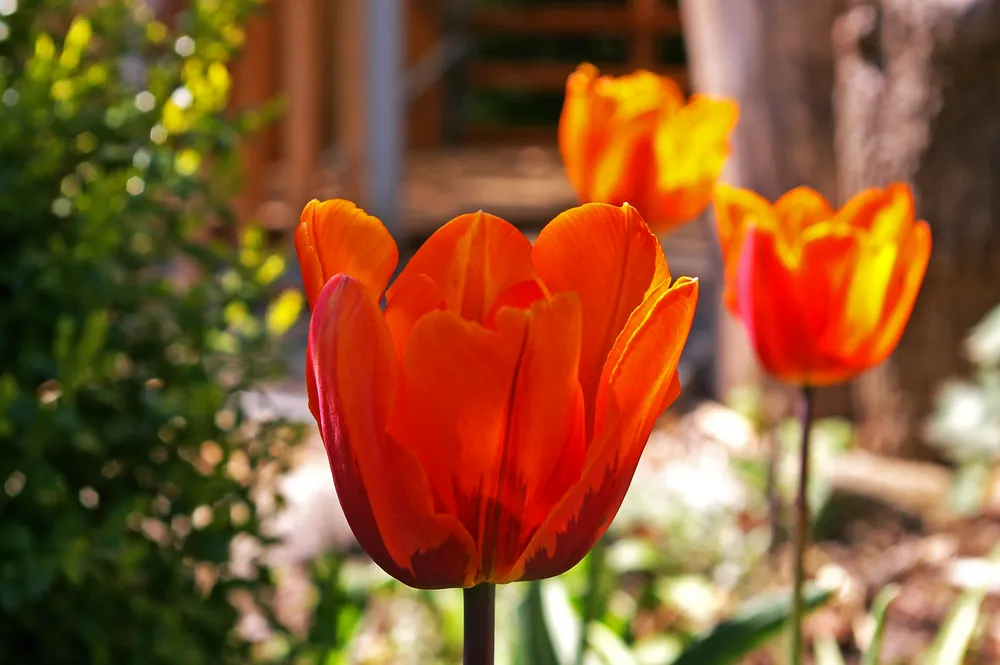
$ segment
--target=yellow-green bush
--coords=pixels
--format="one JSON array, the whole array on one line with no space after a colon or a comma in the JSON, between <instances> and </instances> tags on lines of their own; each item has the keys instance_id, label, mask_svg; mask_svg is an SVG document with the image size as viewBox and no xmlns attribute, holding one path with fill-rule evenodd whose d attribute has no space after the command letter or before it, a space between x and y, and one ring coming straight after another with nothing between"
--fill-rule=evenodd
<instances>
[{"instance_id":1,"label":"yellow-green bush","mask_svg":"<svg viewBox=\"0 0 1000 665\"><path fill-rule=\"evenodd\" d=\"M234 579L227 569L230 542L239 534L257 535L258 515L248 491L254 475L286 433L275 423L249 423L239 405L238 393L276 368L276 338L299 302L287 294L277 307L267 308L282 263L268 257L251 234L240 251L207 230L231 224L228 202L235 179L235 145L248 120L227 120L228 60L241 43L240 21L253 7L251 0L193 0L175 30L157 22L143 1L111 0L83 3L49 0L0 3L0 609L0 662L7 664L245 663L248 647L235 629L239 615L229 600L238 587L257 597L269 590L267 569L257 568L248 579ZM178 280L182 265L194 281ZM265 325L254 316L276 313Z\"/></svg>"}]
</instances>

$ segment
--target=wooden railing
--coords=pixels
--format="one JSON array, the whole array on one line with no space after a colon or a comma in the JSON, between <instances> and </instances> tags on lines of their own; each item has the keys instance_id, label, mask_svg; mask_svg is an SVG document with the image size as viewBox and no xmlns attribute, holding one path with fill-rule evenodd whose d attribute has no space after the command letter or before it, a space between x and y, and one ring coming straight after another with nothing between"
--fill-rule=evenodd
<instances>
[{"instance_id":1,"label":"wooden railing","mask_svg":"<svg viewBox=\"0 0 1000 665\"><path fill-rule=\"evenodd\" d=\"M330 173L336 172L336 194L355 198L365 189L360 177L365 151L363 140L365 122L364 37L358 28L367 0L269 0L247 28L246 51L233 65L233 107L257 107L278 96L285 99L285 112L278 122L244 146L246 185L238 206L242 217L261 217L276 226L286 226L307 198L330 194ZM466 22L465 35L472 44L491 38L612 37L626 44L626 57L615 62L594 62L604 73L619 74L641 67L672 75L686 88L686 69L682 61L665 62L658 59L658 40L681 36L681 22L676 3L663 0L631 0L612 6L582 0L574 5L495 8L474 5ZM540 59L505 59L473 57L467 61L464 80L469 90L512 92L549 97L558 96L577 61ZM410 148L432 149L442 145L448 100L442 82L431 77L407 103L406 132ZM411 69L450 36L441 33L440 3L426 0L406 0L406 66ZM469 121L459 134L464 145L555 144L556 117L536 127ZM180 7L188 0L170 0Z\"/></svg>"},{"instance_id":2,"label":"wooden railing","mask_svg":"<svg viewBox=\"0 0 1000 665\"><path fill-rule=\"evenodd\" d=\"M687 68L682 62L664 63L657 58L657 40L666 37L680 37L682 32L680 13L676 4L657 0L631 0L616 6L589 4L585 1L573 5L502 8L481 7L472 12L471 29L475 39L489 35L532 36L597 36L623 38L628 48L627 61L611 63L593 62L604 73L618 75L639 68L644 68L670 75L687 88ZM470 65L468 78L471 85L480 89L507 90L530 93L553 93L563 90L567 77L579 63L573 62L519 59L515 60L480 59ZM552 125L534 127L492 126L485 124L472 124L464 136L471 142L532 142L553 143L556 128Z\"/></svg>"}]
</instances>

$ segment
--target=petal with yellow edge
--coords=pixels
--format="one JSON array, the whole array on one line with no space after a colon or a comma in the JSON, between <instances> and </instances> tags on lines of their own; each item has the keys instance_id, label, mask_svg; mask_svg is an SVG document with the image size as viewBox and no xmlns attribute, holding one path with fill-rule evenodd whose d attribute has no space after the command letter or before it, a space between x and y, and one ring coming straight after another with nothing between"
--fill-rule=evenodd
<instances>
[{"instance_id":1,"label":"petal with yellow edge","mask_svg":"<svg viewBox=\"0 0 1000 665\"><path fill-rule=\"evenodd\" d=\"M656 274L658 266L664 266L661 246L632 206L616 207L604 204L588 204L561 214L544 227L533 246L532 258L542 280L553 292L574 292L579 296L582 308L583 322L580 367L580 381L590 414L596 398L600 376L609 352L633 311L640 305Z\"/></svg>"},{"instance_id":2,"label":"petal with yellow edge","mask_svg":"<svg viewBox=\"0 0 1000 665\"><path fill-rule=\"evenodd\" d=\"M530 542L518 565L517 573L525 579L539 579L561 574L577 563L605 532L621 504L656 418L678 394L676 368L693 320L698 294L698 281L682 278L671 286L661 285L636 309L610 355L603 374L598 404L599 418L595 435L588 446L581 479L574 484Z\"/></svg>"}]
</instances>

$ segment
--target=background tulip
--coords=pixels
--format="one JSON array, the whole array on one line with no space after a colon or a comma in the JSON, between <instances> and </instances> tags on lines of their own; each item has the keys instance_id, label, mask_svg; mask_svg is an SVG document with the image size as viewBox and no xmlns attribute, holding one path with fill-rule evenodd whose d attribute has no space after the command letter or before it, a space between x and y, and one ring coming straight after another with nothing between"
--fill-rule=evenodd
<instances>
[{"instance_id":1,"label":"background tulip","mask_svg":"<svg viewBox=\"0 0 1000 665\"><path fill-rule=\"evenodd\" d=\"M752 192L719 184L714 202L719 236L725 260L726 302L730 310L743 321L762 365L771 374L792 384L819 386L845 381L880 363L893 351L908 320L924 274L931 249L930 229L925 221L914 221L914 204L908 186L895 183L884 190L870 189L858 194L836 213L822 196L807 187L790 191L772 205Z\"/></svg>"},{"instance_id":2,"label":"background tulip","mask_svg":"<svg viewBox=\"0 0 1000 665\"><path fill-rule=\"evenodd\" d=\"M559 125L559 145L568 176L582 201L635 205L653 229L668 230L696 217L710 202L714 185L730 152L729 138L738 118L738 108L733 101L695 94L686 105L683 93L672 79L643 70L621 77L601 76L594 66L584 63L567 80L565 101Z\"/></svg>"},{"instance_id":3,"label":"background tulip","mask_svg":"<svg viewBox=\"0 0 1000 665\"><path fill-rule=\"evenodd\" d=\"M697 295L697 281L683 277L672 283L660 246L634 208L592 204L566 211L546 226L533 245L509 223L482 212L458 217L439 229L412 258L389 289L385 289L397 262L397 248L380 221L345 201L312 202L305 208L295 239L312 314L307 365L310 408L318 421L344 512L361 545L384 570L408 585L425 588L465 587L558 575L578 562L605 531L621 503L655 419L679 394L676 366L691 326Z\"/></svg>"}]
</instances>

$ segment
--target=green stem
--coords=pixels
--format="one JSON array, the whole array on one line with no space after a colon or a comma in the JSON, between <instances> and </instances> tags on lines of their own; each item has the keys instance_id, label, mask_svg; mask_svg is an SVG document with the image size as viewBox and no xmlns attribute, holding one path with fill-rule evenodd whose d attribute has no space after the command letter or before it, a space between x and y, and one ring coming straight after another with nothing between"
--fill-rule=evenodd
<instances>
[{"instance_id":1,"label":"green stem","mask_svg":"<svg viewBox=\"0 0 1000 665\"><path fill-rule=\"evenodd\" d=\"M799 463L799 473L795 504L796 516L794 550L794 578L791 619L792 638L791 643L791 665L799 665L803 662L804 648L803 626L804 612L805 557L810 533L810 519L808 499L810 459L810 435L813 413L813 389L808 386L802 388L802 400L801 423L802 433Z\"/></svg>"},{"instance_id":2,"label":"green stem","mask_svg":"<svg viewBox=\"0 0 1000 665\"><path fill-rule=\"evenodd\" d=\"M495 605L495 584L481 584L464 590L464 628L463 665L493 665L494 661Z\"/></svg>"},{"instance_id":3,"label":"green stem","mask_svg":"<svg viewBox=\"0 0 1000 665\"><path fill-rule=\"evenodd\" d=\"M606 555L607 544L606 537L602 537L595 545L587 558L587 584L580 629L580 635L576 657L575 665L582 665L588 646L588 635L590 623L596 620L601 597L601 585Z\"/></svg>"}]
</instances>

